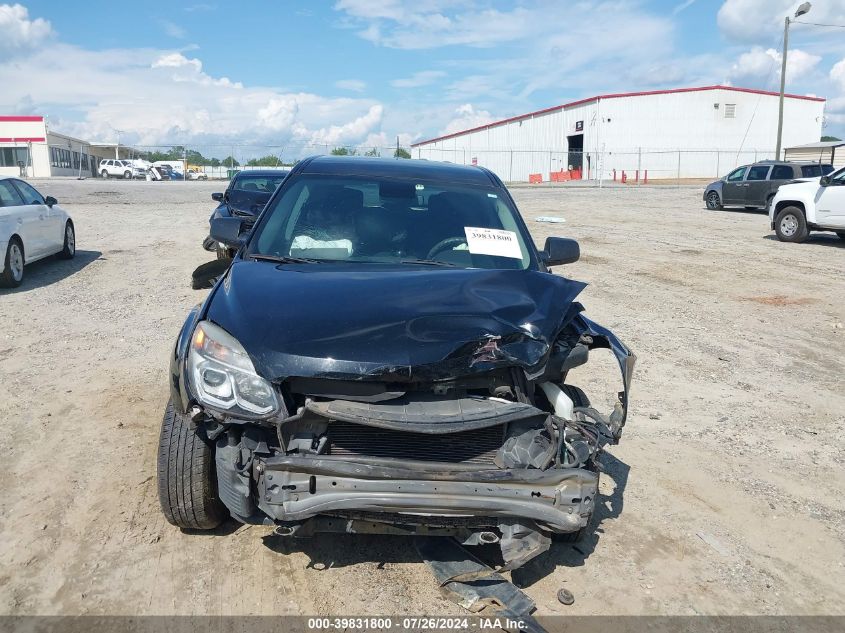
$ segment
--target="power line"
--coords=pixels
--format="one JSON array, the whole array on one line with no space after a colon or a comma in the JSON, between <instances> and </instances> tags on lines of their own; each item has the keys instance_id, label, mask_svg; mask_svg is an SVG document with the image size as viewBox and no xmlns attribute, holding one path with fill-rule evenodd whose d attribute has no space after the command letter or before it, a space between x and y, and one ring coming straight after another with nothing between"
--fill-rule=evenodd
<instances>
[{"instance_id":1,"label":"power line","mask_svg":"<svg viewBox=\"0 0 845 633\"><path fill-rule=\"evenodd\" d=\"M845 25L835 24L831 24L813 23L797 20L791 20L791 22L801 24L825 27L841 28L845 28Z\"/></svg>"}]
</instances>

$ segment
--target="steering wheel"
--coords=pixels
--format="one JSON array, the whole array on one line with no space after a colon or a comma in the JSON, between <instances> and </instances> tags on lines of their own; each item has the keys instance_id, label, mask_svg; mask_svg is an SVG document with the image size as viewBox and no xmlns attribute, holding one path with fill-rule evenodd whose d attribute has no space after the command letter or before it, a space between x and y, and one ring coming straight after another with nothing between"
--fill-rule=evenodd
<instances>
[{"instance_id":1,"label":"steering wheel","mask_svg":"<svg viewBox=\"0 0 845 633\"><path fill-rule=\"evenodd\" d=\"M433 246L428 253L426 259L433 259L436 255L445 250L463 243L463 244L467 243L466 237L457 236L455 237L450 237L442 240Z\"/></svg>"}]
</instances>

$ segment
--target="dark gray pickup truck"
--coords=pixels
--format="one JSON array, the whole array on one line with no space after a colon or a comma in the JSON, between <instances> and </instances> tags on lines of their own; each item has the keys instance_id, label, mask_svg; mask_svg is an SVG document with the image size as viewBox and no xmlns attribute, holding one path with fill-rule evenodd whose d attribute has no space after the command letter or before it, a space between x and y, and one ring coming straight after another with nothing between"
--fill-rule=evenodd
<instances>
[{"instance_id":1,"label":"dark gray pickup truck","mask_svg":"<svg viewBox=\"0 0 845 633\"><path fill-rule=\"evenodd\" d=\"M766 208L780 186L797 179L806 178L816 178L831 173L834 167L829 164L785 162L779 161L763 161L739 167L723 178L706 186L703 197L708 209L716 210L729 206L736 206L748 208Z\"/></svg>"}]
</instances>

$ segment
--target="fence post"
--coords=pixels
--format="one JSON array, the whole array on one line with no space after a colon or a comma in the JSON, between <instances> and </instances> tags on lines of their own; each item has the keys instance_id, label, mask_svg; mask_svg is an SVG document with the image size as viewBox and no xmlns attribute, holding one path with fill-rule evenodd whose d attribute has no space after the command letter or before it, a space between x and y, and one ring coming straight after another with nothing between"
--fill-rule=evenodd
<instances>
[{"instance_id":1,"label":"fence post","mask_svg":"<svg viewBox=\"0 0 845 633\"><path fill-rule=\"evenodd\" d=\"M509 182L513 182L512 166L513 160L513 151L512 148L509 152Z\"/></svg>"},{"instance_id":2,"label":"fence post","mask_svg":"<svg viewBox=\"0 0 845 633\"><path fill-rule=\"evenodd\" d=\"M639 185L639 175L641 171L642 167L641 161L642 157L642 149L640 146L638 149L638 164L636 174L637 172L637 176L636 180Z\"/></svg>"},{"instance_id":3,"label":"fence post","mask_svg":"<svg viewBox=\"0 0 845 633\"><path fill-rule=\"evenodd\" d=\"M676 180L678 187L680 184L681 162L681 152L679 149L678 153L678 157L677 178L677 182Z\"/></svg>"}]
</instances>

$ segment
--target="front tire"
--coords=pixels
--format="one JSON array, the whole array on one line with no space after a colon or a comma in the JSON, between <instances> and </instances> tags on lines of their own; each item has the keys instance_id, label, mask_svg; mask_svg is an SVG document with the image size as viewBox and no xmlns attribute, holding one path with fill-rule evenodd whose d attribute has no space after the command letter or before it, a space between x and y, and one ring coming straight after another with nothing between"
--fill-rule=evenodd
<instances>
[{"instance_id":1,"label":"front tire","mask_svg":"<svg viewBox=\"0 0 845 633\"><path fill-rule=\"evenodd\" d=\"M167 522L181 528L207 530L215 528L223 522L229 514L218 496L214 454L213 448L198 428L184 415L176 411L171 401L167 405L162 423L159 446L157 476L159 501Z\"/></svg>"},{"instance_id":2,"label":"front tire","mask_svg":"<svg viewBox=\"0 0 845 633\"><path fill-rule=\"evenodd\" d=\"M6 250L4 264L4 270L0 277L0 287L14 288L20 286L23 280L25 259L23 245L17 237L13 237L9 242Z\"/></svg>"},{"instance_id":3,"label":"front tire","mask_svg":"<svg viewBox=\"0 0 845 633\"><path fill-rule=\"evenodd\" d=\"M706 205L708 209L713 210L722 210L723 208L719 194L715 191L712 191L707 194L706 199Z\"/></svg>"},{"instance_id":4,"label":"front tire","mask_svg":"<svg viewBox=\"0 0 845 633\"><path fill-rule=\"evenodd\" d=\"M131 171L127 171L129 170L125 171L123 175L124 177L124 179L130 179L132 178L132 174Z\"/></svg>"},{"instance_id":5,"label":"front tire","mask_svg":"<svg viewBox=\"0 0 845 633\"><path fill-rule=\"evenodd\" d=\"M231 248L221 246L218 244L216 248L216 255L218 260L234 259L234 254Z\"/></svg>"},{"instance_id":6,"label":"front tire","mask_svg":"<svg viewBox=\"0 0 845 633\"><path fill-rule=\"evenodd\" d=\"M72 221L66 222L63 248L58 255L59 258L64 259L72 259L75 255L75 231Z\"/></svg>"},{"instance_id":7,"label":"front tire","mask_svg":"<svg viewBox=\"0 0 845 633\"><path fill-rule=\"evenodd\" d=\"M799 207L793 206L787 206L777 213L775 220L775 231L778 239L783 242L799 243L805 241L809 235L809 231L804 213Z\"/></svg>"}]
</instances>

